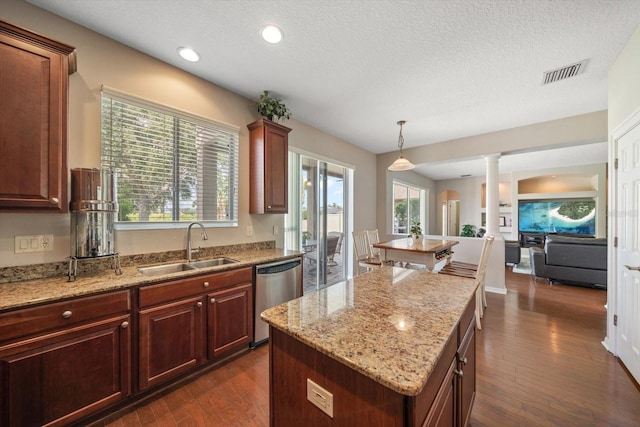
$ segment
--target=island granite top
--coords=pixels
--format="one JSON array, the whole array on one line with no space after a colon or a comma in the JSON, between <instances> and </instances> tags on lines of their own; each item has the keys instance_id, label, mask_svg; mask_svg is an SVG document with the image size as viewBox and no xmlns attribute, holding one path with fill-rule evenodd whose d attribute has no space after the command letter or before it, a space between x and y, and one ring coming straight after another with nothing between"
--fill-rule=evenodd
<instances>
[{"instance_id":1,"label":"island granite top","mask_svg":"<svg viewBox=\"0 0 640 427\"><path fill-rule=\"evenodd\" d=\"M437 362L450 335L456 331L456 325L475 293L476 285L473 279L431 273L394 267L383 267L266 310L261 315L262 319L274 327L358 372L403 395L414 396L421 392Z\"/></svg>"}]
</instances>

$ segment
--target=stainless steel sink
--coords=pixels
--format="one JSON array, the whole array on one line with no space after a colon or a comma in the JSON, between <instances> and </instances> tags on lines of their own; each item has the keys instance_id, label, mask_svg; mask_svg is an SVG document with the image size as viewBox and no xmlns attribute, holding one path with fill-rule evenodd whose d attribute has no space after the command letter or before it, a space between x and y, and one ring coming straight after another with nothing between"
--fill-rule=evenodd
<instances>
[{"instance_id":1,"label":"stainless steel sink","mask_svg":"<svg viewBox=\"0 0 640 427\"><path fill-rule=\"evenodd\" d=\"M168 274L178 272L194 270L197 268L190 264L180 262L182 263L176 263L159 265L155 266L143 267L137 268L143 275L150 276L155 276Z\"/></svg>"},{"instance_id":2,"label":"stainless steel sink","mask_svg":"<svg viewBox=\"0 0 640 427\"><path fill-rule=\"evenodd\" d=\"M190 265L196 268L204 268L222 265L229 264L237 263L239 261L228 258L222 257L220 258L216 258L191 262Z\"/></svg>"},{"instance_id":3,"label":"stainless steel sink","mask_svg":"<svg viewBox=\"0 0 640 427\"><path fill-rule=\"evenodd\" d=\"M144 275L149 276L156 276L185 271L190 271L204 268L217 266L221 265L237 263L239 261L228 258L222 257L218 258L196 261L189 263L182 262L145 267L138 268L138 271Z\"/></svg>"}]
</instances>

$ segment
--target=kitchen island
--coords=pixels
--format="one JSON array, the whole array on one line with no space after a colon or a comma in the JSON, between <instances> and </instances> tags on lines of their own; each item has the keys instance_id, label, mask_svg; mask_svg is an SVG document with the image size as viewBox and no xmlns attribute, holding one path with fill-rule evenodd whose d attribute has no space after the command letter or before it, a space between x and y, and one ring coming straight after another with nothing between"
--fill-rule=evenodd
<instances>
[{"instance_id":1,"label":"kitchen island","mask_svg":"<svg viewBox=\"0 0 640 427\"><path fill-rule=\"evenodd\" d=\"M476 284L470 279L392 267L383 267L265 311L261 315L270 326L270 426L308 425L321 426L375 426L467 425L475 393L475 330L474 317Z\"/></svg>"}]
</instances>

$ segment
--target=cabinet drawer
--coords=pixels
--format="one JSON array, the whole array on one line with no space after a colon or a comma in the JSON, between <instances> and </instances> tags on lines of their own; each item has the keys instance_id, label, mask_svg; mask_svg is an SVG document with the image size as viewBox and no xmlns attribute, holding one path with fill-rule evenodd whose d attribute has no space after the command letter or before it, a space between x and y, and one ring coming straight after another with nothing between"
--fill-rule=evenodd
<instances>
[{"instance_id":1,"label":"cabinet drawer","mask_svg":"<svg viewBox=\"0 0 640 427\"><path fill-rule=\"evenodd\" d=\"M218 289L237 284L243 283L252 282L252 267L249 267L240 269L205 275L143 287L139 288L139 306L142 308L198 295Z\"/></svg>"},{"instance_id":2,"label":"cabinet drawer","mask_svg":"<svg viewBox=\"0 0 640 427\"><path fill-rule=\"evenodd\" d=\"M209 286L206 290L208 291L220 289L235 285L247 283L251 283L253 279L253 267L240 268L242 269L231 270L205 276L200 278L200 281L205 280L209 281ZM197 280L195 279L186 279L189 280Z\"/></svg>"},{"instance_id":3,"label":"cabinet drawer","mask_svg":"<svg viewBox=\"0 0 640 427\"><path fill-rule=\"evenodd\" d=\"M129 291L121 291L112 293L75 299L32 308L23 309L0 314L0 343L14 339L90 320L117 313L127 312L130 310Z\"/></svg>"}]
</instances>

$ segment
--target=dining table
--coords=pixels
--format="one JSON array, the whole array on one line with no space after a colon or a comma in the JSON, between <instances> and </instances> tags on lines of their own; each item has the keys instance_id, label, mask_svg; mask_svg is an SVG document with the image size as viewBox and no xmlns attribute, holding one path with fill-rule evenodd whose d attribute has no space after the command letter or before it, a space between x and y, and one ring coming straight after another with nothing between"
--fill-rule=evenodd
<instances>
[{"instance_id":1,"label":"dining table","mask_svg":"<svg viewBox=\"0 0 640 427\"><path fill-rule=\"evenodd\" d=\"M408 238L401 238L389 241L376 243L371 246L380 249L381 255L381 259L385 262L399 262L425 265L427 271L433 271L436 265L442 262L449 263L453 254L452 247L460 242L456 240L423 239L420 243Z\"/></svg>"}]
</instances>

